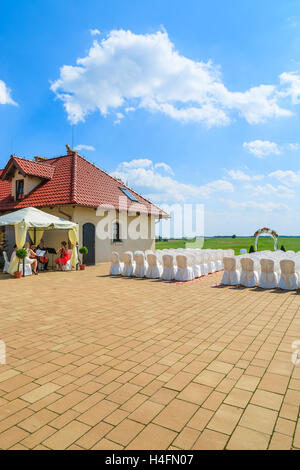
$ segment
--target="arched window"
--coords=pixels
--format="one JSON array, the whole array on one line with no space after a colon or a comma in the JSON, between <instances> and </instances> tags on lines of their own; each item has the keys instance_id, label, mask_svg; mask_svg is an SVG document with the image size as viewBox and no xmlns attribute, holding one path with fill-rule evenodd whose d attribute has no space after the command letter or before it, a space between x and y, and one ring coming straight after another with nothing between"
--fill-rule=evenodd
<instances>
[{"instance_id":1,"label":"arched window","mask_svg":"<svg viewBox=\"0 0 300 470\"><path fill-rule=\"evenodd\" d=\"M119 222L114 222L113 225L112 236L113 234L113 242L120 242L120 226Z\"/></svg>"}]
</instances>

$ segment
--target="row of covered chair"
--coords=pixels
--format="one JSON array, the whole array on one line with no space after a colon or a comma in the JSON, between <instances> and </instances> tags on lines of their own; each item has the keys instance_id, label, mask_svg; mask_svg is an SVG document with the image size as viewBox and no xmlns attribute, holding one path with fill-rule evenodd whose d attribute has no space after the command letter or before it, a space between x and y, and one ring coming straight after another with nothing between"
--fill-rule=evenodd
<instances>
[{"instance_id":1,"label":"row of covered chair","mask_svg":"<svg viewBox=\"0 0 300 470\"><path fill-rule=\"evenodd\" d=\"M162 250L141 252L137 250L134 254L128 251L123 254L121 258L117 252L112 252L111 257L110 275L116 275L154 278L161 278L165 280L187 281L207 275L214 272L223 270L223 259L225 255L229 256L234 254L233 250L172 249L166 249Z\"/></svg>"},{"instance_id":2,"label":"row of covered chair","mask_svg":"<svg viewBox=\"0 0 300 470\"><path fill-rule=\"evenodd\" d=\"M222 284L227 285L241 285L247 287L260 287L266 289L273 289L278 287L284 290L295 290L300 288L300 253L288 252L286 253L279 250L275 252L268 252L268 251L252 253L247 255L224 257L223 261L224 265L224 271L222 279Z\"/></svg>"}]
</instances>

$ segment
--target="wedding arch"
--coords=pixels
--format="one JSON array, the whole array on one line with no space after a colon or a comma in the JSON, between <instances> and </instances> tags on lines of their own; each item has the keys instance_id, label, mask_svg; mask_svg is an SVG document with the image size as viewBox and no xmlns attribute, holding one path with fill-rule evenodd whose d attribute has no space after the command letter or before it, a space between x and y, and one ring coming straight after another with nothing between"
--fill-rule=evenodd
<instances>
[{"instance_id":1,"label":"wedding arch","mask_svg":"<svg viewBox=\"0 0 300 470\"><path fill-rule=\"evenodd\" d=\"M278 235L276 231L266 227L265 227L258 230L254 233L255 241L255 251L257 251L258 238L263 234L267 234L271 235L274 240L274 249L276 252L277 248L277 243Z\"/></svg>"}]
</instances>

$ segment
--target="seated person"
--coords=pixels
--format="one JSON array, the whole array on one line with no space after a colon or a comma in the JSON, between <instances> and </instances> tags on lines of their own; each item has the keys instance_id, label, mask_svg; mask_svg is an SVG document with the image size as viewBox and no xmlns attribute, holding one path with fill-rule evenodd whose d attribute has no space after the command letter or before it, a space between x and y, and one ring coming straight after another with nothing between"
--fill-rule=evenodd
<instances>
[{"instance_id":1,"label":"seated person","mask_svg":"<svg viewBox=\"0 0 300 470\"><path fill-rule=\"evenodd\" d=\"M49 270L48 269L48 264L49 260L45 252L45 255L41 256L38 257L38 261L43 265L45 271ZM44 240L42 238L39 244L37 249L43 251L47 251L47 249L45 246Z\"/></svg>"},{"instance_id":2,"label":"seated person","mask_svg":"<svg viewBox=\"0 0 300 470\"><path fill-rule=\"evenodd\" d=\"M27 256L25 259L25 264L31 264L33 273L36 275L38 274L37 269L37 260L35 252L30 248L30 246L29 242L26 242L25 244L25 248L27 252Z\"/></svg>"},{"instance_id":3,"label":"seated person","mask_svg":"<svg viewBox=\"0 0 300 470\"><path fill-rule=\"evenodd\" d=\"M59 254L59 257L55 259L55 261L58 270L62 271L62 267L65 266L70 259L71 257L71 253L69 253L68 247L66 242L64 241L62 242L61 243L61 247L57 250L57 254Z\"/></svg>"}]
</instances>

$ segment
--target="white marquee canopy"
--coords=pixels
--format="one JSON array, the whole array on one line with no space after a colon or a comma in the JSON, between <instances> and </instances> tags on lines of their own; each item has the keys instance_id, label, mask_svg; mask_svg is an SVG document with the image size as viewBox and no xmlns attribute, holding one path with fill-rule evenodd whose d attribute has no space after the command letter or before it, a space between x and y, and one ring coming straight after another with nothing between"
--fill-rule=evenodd
<instances>
[{"instance_id":1,"label":"white marquee canopy","mask_svg":"<svg viewBox=\"0 0 300 470\"><path fill-rule=\"evenodd\" d=\"M15 234L16 244L18 249L23 247L25 243L27 232L28 231L32 239L32 233L38 233L38 242L42 238L44 230L58 229L63 230L68 230L69 238L73 248L72 253L71 264L74 268L78 262L77 250L75 248L79 241L78 224L68 221L32 207L28 207L20 210L9 213L0 217L0 226L15 226ZM11 261L9 270L10 274L13 274L17 267L17 259L16 256Z\"/></svg>"}]
</instances>

